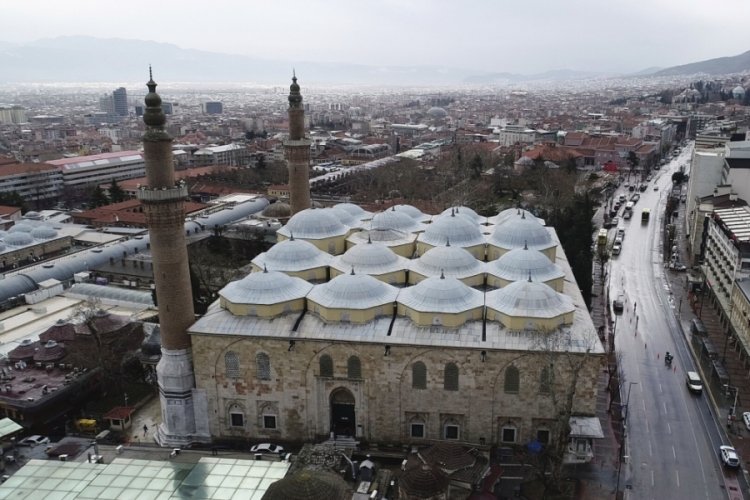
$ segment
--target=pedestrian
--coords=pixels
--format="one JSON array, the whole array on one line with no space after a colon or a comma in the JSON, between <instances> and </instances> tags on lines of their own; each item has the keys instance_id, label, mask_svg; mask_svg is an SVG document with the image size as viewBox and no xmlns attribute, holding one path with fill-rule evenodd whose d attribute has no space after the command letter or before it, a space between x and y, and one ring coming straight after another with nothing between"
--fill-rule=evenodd
<instances>
[{"instance_id":1,"label":"pedestrian","mask_svg":"<svg viewBox=\"0 0 750 500\"><path fill-rule=\"evenodd\" d=\"M146 437L148 432L148 427L145 423L143 426L144 437Z\"/></svg>"},{"instance_id":2,"label":"pedestrian","mask_svg":"<svg viewBox=\"0 0 750 500\"><path fill-rule=\"evenodd\" d=\"M637 306L637 302L634 302L634 313L636 310Z\"/></svg>"},{"instance_id":3,"label":"pedestrian","mask_svg":"<svg viewBox=\"0 0 750 500\"><path fill-rule=\"evenodd\" d=\"M644 348L647 349L647 343L644 343Z\"/></svg>"}]
</instances>

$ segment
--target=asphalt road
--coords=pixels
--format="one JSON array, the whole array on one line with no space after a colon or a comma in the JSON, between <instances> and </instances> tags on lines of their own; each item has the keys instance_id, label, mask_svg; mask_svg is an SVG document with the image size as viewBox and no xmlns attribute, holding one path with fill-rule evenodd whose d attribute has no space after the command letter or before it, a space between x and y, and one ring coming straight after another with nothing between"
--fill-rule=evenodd
<instances>
[{"instance_id":1,"label":"asphalt road","mask_svg":"<svg viewBox=\"0 0 750 500\"><path fill-rule=\"evenodd\" d=\"M722 442L721 430L710 409L707 394L695 395L687 391L684 372L695 369L686 342L679 329L674 314L675 304L665 280L665 273L671 272L664 268L660 234L664 205L672 185L671 174L690 159L690 148L686 148L675 160L658 171L635 205L631 220L621 220L619 225L626 228L621 254L610 260L609 293L611 302L619 296L625 301L624 313L616 315L615 348L621 359L623 410L627 416L627 444L624 453L627 457L623 470L622 482L630 499L728 499L727 488L735 478L735 472L724 470L718 458L718 447ZM641 210L651 208L649 223L641 223ZM664 354L668 351L675 356L671 367L664 363ZM614 194L626 193L629 200L631 193L622 187ZM610 242L614 237L614 228L610 233Z\"/></svg>"}]
</instances>

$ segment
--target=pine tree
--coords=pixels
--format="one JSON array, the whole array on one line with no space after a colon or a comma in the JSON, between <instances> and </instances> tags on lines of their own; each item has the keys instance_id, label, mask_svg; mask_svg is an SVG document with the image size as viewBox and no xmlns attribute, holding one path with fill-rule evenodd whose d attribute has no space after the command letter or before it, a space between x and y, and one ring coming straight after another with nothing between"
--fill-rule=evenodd
<instances>
[{"instance_id":1,"label":"pine tree","mask_svg":"<svg viewBox=\"0 0 750 500\"><path fill-rule=\"evenodd\" d=\"M119 185L115 179L113 178L109 188L109 197L112 203L117 203L121 202L125 200L125 193L123 189Z\"/></svg>"}]
</instances>

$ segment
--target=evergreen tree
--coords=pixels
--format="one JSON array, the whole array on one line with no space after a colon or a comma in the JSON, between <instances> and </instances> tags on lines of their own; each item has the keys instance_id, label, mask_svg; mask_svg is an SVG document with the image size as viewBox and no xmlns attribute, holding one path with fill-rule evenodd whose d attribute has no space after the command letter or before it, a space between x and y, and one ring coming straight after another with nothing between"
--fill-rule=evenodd
<instances>
[{"instance_id":1,"label":"evergreen tree","mask_svg":"<svg viewBox=\"0 0 750 500\"><path fill-rule=\"evenodd\" d=\"M119 185L115 179L113 178L110 185L109 190L109 197L112 203L118 203L124 201L126 197L123 189Z\"/></svg>"},{"instance_id":2,"label":"evergreen tree","mask_svg":"<svg viewBox=\"0 0 750 500\"><path fill-rule=\"evenodd\" d=\"M89 202L91 208L95 208L109 204L109 199L105 193L100 186L96 186L92 192L90 199L90 204Z\"/></svg>"},{"instance_id":3,"label":"evergreen tree","mask_svg":"<svg viewBox=\"0 0 750 500\"><path fill-rule=\"evenodd\" d=\"M478 153L474 155L474 156L470 163L471 174L472 178L476 179L480 177L482 172L484 171L484 164L482 159Z\"/></svg>"}]
</instances>

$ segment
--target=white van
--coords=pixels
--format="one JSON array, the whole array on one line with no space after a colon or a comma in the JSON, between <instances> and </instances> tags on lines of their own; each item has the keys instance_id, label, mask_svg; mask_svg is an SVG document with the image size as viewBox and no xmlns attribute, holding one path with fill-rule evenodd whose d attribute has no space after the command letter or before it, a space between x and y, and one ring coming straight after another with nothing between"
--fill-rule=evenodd
<instances>
[{"instance_id":1,"label":"white van","mask_svg":"<svg viewBox=\"0 0 750 500\"><path fill-rule=\"evenodd\" d=\"M634 206L634 202L630 201L626 203L625 207L625 211L628 211L626 212L632 211L632 210Z\"/></svg>"},{"instance_id":2,"label":"white van","mask_svg":"<svg viewBox=\"0 0 750 500\"><path fill-rule=\"evenodd\" d=\"M697 372L692 371L688 371L686 375L686 382L688 389L692 392L700 394L702 391L702 382Z\"/></svg>"}]
</instances>

